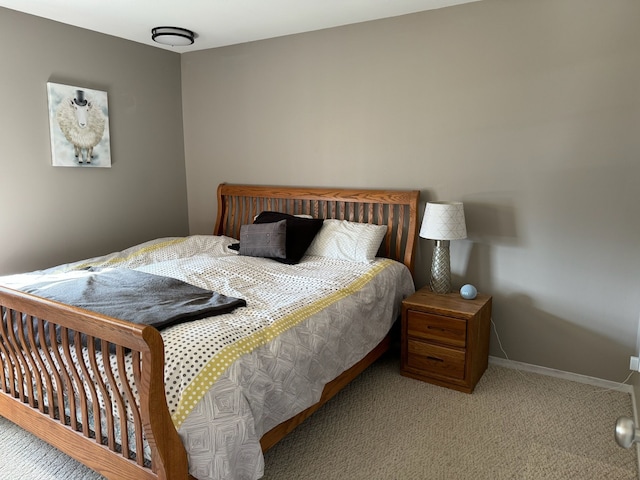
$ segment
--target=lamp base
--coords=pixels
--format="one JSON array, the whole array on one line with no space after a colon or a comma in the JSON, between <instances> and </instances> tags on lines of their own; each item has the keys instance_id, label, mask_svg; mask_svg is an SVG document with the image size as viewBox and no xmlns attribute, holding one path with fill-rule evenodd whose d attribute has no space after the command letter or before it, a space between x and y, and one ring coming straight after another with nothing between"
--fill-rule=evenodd
<instances>
[{"instance_id":1,"label":"lamp base","mask_svg":"<svg viewBox=\"0 0 640 480\"><path fill-rule=\"evenodd\" d=\"M450 254L449 247L450 241L446 240L436 240L433 254L431 271L430 288L434 293L443 294L450 293L451 289L450 260Z\"/></svg>"}]
</instances>

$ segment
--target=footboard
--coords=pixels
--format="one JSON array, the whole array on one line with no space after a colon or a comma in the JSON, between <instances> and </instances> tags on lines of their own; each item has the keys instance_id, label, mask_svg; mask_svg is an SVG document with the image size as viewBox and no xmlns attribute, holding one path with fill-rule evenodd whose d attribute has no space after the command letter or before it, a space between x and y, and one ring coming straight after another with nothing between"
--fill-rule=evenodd
<instances>
[{"instance_id":1,"label":"footboard","mask_svg":"<svg viewBox=\"0 0 640 480\"><path fill-rule=\"evenodd\" d=\"M0 286L0 415L14 422L74 458L110 479L188 479L187 457L183 446L170 417L164 391L164 346L159 332L152 327L134 324L9 289Z\"/></svg>"}]
</instances>

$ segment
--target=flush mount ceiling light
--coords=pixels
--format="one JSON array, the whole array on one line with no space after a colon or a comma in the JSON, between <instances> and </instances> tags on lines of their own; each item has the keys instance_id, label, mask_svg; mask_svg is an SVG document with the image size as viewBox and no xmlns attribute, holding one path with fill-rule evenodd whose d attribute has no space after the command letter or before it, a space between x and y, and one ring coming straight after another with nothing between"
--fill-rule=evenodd
<instances>
[{"instance_id":1,"label":"flush mount ceiling light","mask_svg":"<svg viewBox=\"0 0 640 480\"><path fill-rule=\"evenodd\" d=\"M193 44L195 36L193 32L185 28L164 26L162 27L156 27L152 29L152 40L161 44L175 46L187 46Z\"/></svg>"}]
</instances>

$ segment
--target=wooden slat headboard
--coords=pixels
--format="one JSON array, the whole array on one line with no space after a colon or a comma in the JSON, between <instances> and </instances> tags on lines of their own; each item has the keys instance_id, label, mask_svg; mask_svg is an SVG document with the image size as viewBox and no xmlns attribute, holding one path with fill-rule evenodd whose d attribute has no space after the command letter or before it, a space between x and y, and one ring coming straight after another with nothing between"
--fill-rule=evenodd
<instances>
[{"instance_id":1,"label":"wooden slat headboard","mask_svg":"<svg viewBox=\"0 0 640 480\"><path fill-rule=\"evenodd\" d=\"M255 216L263 211L276 211L292 214L307 214L317 218L346 220L355 222L387 225L387 232L381 250L381 255L404 263L413 275L415 249L417 237L419 190L388 190L312 188L277 186L236 185L223 183L218 186L218 212L214 231L214 235L225 235L239 239L241 225L252 223Z\"/></svg>"}]
</instances>

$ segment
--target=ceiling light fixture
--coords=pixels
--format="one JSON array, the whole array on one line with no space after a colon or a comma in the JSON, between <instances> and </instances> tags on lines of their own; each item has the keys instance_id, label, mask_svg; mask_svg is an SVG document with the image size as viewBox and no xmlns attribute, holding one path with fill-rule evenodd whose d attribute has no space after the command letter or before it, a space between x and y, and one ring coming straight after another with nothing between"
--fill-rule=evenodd
<instances>
[{"instance_id":1,"label":"ceiling light fixture","mask_svg":"<svg viewBox=\"0 0 640 480\"><path fill-rule=\"evenodd\" d=\"M190 30L178 27L173 27L164 26L160 27L156 27L152 29L152 40L161 44L173 46L187 46L194 43L195 34Z\"/></svg>"}]
</instances>

